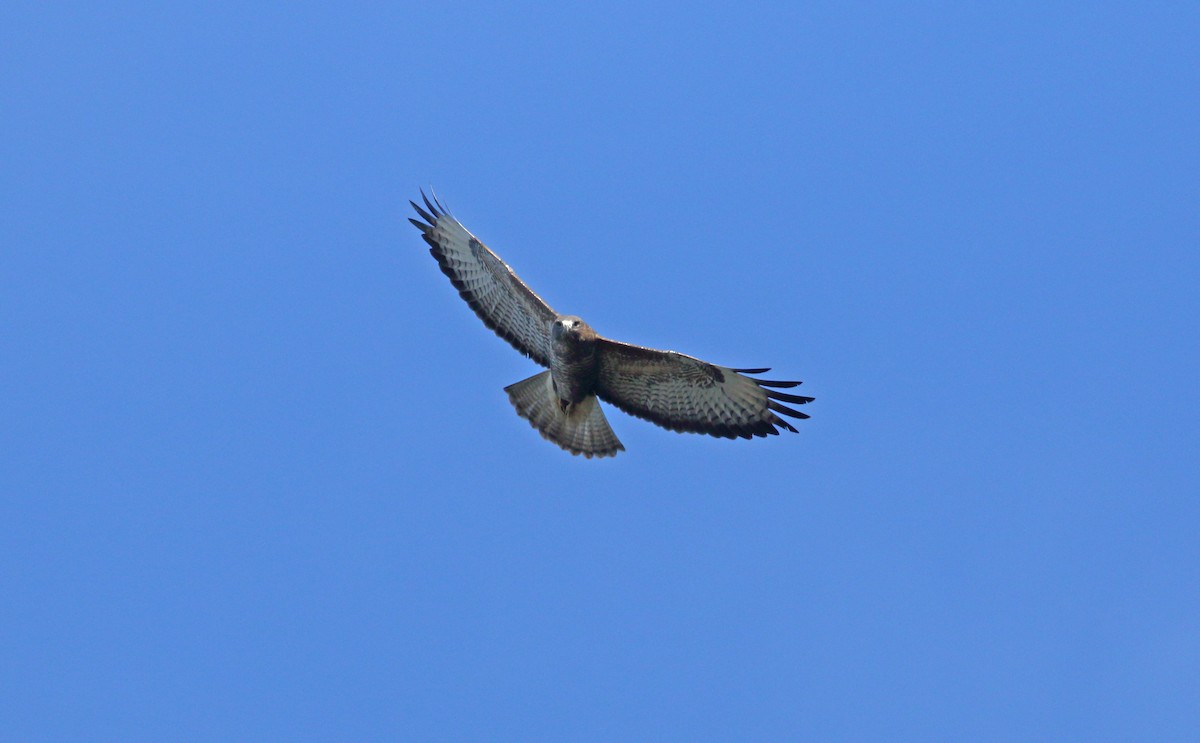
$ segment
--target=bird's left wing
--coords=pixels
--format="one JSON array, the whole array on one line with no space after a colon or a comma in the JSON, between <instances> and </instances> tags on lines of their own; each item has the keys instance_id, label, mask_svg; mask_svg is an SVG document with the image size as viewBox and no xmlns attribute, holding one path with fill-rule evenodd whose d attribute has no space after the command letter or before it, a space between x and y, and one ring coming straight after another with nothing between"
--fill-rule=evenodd
<instances>
[{"instance_id":1,"label":"bird's left wing","mask_svg":"<svg viewBox=\"0 0 1200 743\"><path fill-rule=\"evenodd\" d=\"M410 218L410 222L420 229L441 269L466 301L485 324L519 351L543 366L549 366L549 327L557 314L514 273L510 267L458 222L436 199L432 202L421 192L427 210L409 201L425 222Z\"/></svg>"},{"instance_id":2,"label":"bird's left wing","mask_svg":"<svg viewBox=\"0 0 1200 743\"><path fill-rule=\"evenodd\" d=\"M602 338L598 340L599 374L596 391L599 397L626 412L674 431L700 433L727 438L776 435L778 426L793 432L795 428L779 414L802 420L810 416L781 403L805 404L815 398L783 393L772 388L794 388L801 382L756 380L744 375L762 373L769 369L735 369L714 365L677 352L651 349Z\"/></svg>"}]
</instances>

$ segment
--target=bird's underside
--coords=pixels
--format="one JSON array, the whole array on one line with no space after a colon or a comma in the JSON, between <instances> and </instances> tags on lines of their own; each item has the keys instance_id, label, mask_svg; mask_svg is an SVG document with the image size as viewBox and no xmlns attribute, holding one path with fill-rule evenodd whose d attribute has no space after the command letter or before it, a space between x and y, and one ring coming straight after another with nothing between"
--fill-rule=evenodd
<instances>
[{"instance_id":1,"label":"bird's underside","mask_svg":"<svg viewBox=\"0 0 1200 743\"><path fill-rule=\"evenodd\" d=\"M618 342L600 336L578 317L558 314L514 274L511 268L462 226L434 197L432 201L422 193L425 208L410 201L422 220L409 219L420 230L440 268L487 327L548 370L505 388L514 407L542 436L566 450L589 458L611 456L625 449L611 429L598 400L670 430L730 438L752 438L778 434L780 428L797 431L783 416L802 420L810 416L782 403L806 404L814 398L778 391L799 386L799 381L771 381L748 376L763 373L769 369L737 369L715 365L672 351L662 351Z\"/></svg>"}]
</instances>

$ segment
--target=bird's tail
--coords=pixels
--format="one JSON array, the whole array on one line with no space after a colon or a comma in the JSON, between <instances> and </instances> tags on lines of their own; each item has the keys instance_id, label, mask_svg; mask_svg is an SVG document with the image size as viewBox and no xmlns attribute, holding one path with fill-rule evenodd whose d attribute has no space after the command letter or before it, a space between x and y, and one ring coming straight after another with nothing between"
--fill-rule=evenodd
<instances>
[{"instance_id":1,"label":"bird's tail","mask_svg":"<svg viewBox=\"0 0 1200 743\"><path fill-rule=\"evenodd\" d=\"M558 396L552 387L551 372L546 371L504 388L519 415L526 419L547 439L573 454L581 454L587 458L613 456L624 447L613 432L595 395L590 395L564 412L560 406Z\"/></svg>"}]
</instances>

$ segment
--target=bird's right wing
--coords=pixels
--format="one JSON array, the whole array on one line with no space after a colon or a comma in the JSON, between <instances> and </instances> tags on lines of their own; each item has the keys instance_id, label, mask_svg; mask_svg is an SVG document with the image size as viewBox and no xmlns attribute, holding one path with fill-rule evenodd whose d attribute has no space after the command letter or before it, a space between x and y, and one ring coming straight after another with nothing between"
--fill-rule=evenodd
<instances>
[{"instance_id":1,"label":"bird's right wing","mask_svg":"<svg viewBox=\"0 0 1200 743\"><path fill-rule=\"evenodd\" d=\"M441 269L485 325L507 341L519 351L543 366L549 366L550 350L549 327L557 315L543 300L518 278L511 268L459 223L435 198L432 202L421 192L427 211L414 202L409 201L425 222L410 218L410 222L420 229Z\"/></svg>"},{"instance_id":2,"label":"bird's right wing","mask_svg":"<svg viewBox=\"0 0 1200 743\"><path fill-rule=\"evenodd\" d=\"M780 415L804 420L810 416L781 403L803 404L812 401L811 397L783 393L773 388L791 388L801 383L794 381L767 381L745 375L765 372L770 369L735 369L714 365L677 352L656 350L601 338L597 342L599 367L596 391L599 397L626 412L676 432L692 432L727 438L776 435L779 427L796 433L795 428Z\"/></svg>"}]
</instances>

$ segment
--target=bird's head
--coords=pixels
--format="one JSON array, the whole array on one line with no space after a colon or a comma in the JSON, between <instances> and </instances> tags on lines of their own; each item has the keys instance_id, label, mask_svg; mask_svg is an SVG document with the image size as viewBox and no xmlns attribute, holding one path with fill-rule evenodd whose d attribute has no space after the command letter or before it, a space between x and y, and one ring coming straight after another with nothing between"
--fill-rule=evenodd
<instances>
[{"instance_id":1,"label":"bird's head","mask_svg":"<svg viewBox=\"0 0 1200 743\"><path fill-rule=\"evenodd\" d=\"M553 337L555 341L566 338L573 340L593 340L596 336L591 327L579 317L571 315L560 315L553 321L552 330Z\"/></svg>"}]
</instances>

